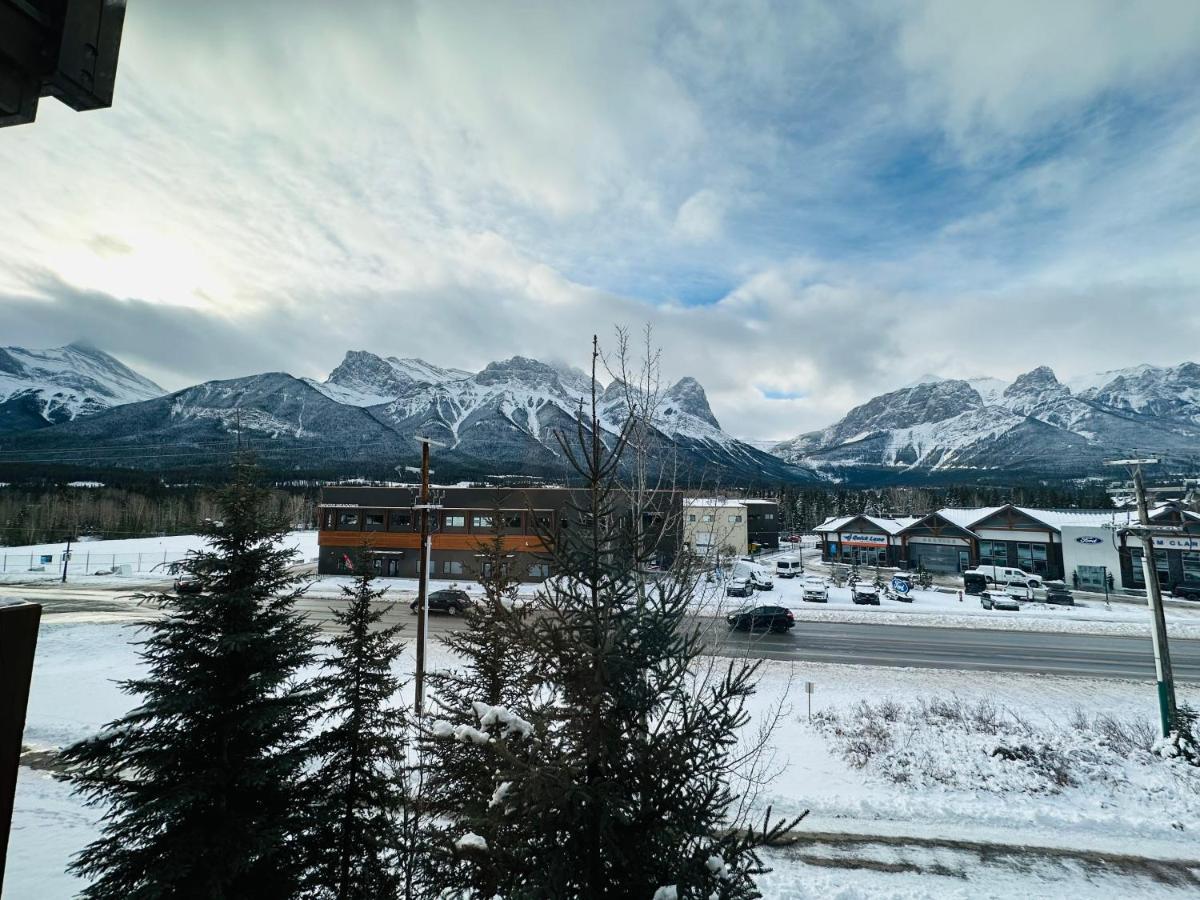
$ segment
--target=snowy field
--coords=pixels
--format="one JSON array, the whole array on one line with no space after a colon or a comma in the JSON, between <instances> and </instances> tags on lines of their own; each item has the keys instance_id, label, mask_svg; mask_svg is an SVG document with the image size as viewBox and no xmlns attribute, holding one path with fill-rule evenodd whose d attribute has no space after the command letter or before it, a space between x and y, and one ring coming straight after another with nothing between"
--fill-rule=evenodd
<instances>
[{"instance_id":1,"label":"snowy field","mask_svg":"<svg viewBox=\"0 0 1200 900\"><path fill-rule=\"evenodd\" d=\"M1019 860L1008 867L959 848L937 846L939 841L970 841L1134 854L1165 859L1200 859L1200 771L1150 760L1139 754L1091 753L1066 726L1074 719L1108 716L1123 722L1149 722L1156 713L1153 683L948 671L765 662L759 691L752 703L758 717L783 704L785 712L774 738L778 775L757 800L783 816L811 810L801 829L808 832L899 837L931 842L929 846L885 845L855 849L852 869L830 868L830 858L850 852L836 846L771 851L777 871L762 881L768 897L1026 897L1069 892L1082 896L1188 896L1175 886L1051 860ZM33 747L52 748L91 733L134 704L113 683L138 672L133 627L110 623L45 623L40 638L25 740ZM51 900L71 895L80 885L64 873L65 862L95 834L93 815L43 772L21 769L5 897ZM889 698L902 711L940 702L966 709L992 706L1000 717L1014 716L1029 730L982 735L951 720L901 721L887 748L860 767L846 757L863 700L876 707ZM996 744L1015 741L1054 748L1070 774L1061 785L1023 762L1003 762L990 754ZM813 683L813 723L808 720L804 682ZM1200 705L1200 690L1186 687L1181 699ZM453 664L443 651L430 654L434 666Z\"/></svg>"},{"instance_id":2,"label":"snowy field","mask_svg":"<svg viewBox=\"0 0 1200 900\"><path fill-rule=\"evenodd\" d=\"M748 603L783 605L792 610L798 620L915 625L934 627L1084 633L1107 635L1149 635L1149 615L1144 605L1130 598L1115 599L1109 604L1094 595L1078 595L1075 607L1052 606L1042 603L1023 603L1019 612L983 610L977 597L965 596L948 587L926 591L914 590L910 604L881 598L881 607L860 607L851 602L849 588L829 586L829 603L809 603L802 600L803 580L774 578L774 590L743 598L725 597L720 583L702 583L693 602L697 612L718 615ZM125 587L134 590L161 584L169 577L163 564L185 558L187 552L203 546L201 537L184 535L171 537L82 542L74 546L68 574L71 586L108 589ZM0 584L51 583L61 577L63 543L0 549ZM1175 637L1200 639L1200 602L1168 601L1166 614L1170 633ZM318 554L316 531L296 531L286 541L296 549L297 561L311 566ZM322 576L314 579L308 595L316 599L337 598L350 577ZM454 585L476 593L480 587L469 579L448 580L434 579L435 588ZM394 592L416 591L416 579L387 579ZM129 575L97 574L116 565L129 566ZM530 597L536 585L523 585L521 596ZM768 557L760 570L770 575L773 563ZM51 562L41 563L42 556L51 556Z\"/></svg>"}]
</instances>

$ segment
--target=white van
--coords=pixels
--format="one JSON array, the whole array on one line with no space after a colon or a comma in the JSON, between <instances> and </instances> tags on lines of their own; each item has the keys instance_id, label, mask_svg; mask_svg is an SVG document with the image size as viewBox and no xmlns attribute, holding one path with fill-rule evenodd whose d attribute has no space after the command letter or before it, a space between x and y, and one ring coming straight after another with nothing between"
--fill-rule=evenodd
<instances>
[{"instance_id":1,"label":"white van","mask_svg":"<svg viewBox=\"0 0 1200 900\"><path fill-rule=\"evenodd\" d=\"M791 556L781 556L775 560L775 573L778 578L792 578L801 574L801 563L798 557Z\"/></svg>"},{"instance_id":2,"label":"white van","mask_svg":"<svg viewBox=\"0 0 1200 900\"><path fill-rule=\"evenodd\" d=\"M1018 568L1003 566L985 565L969 570L970 573L983 575L989 584L995 584L1002 585L1012 583L1020 584L1033 588L1041 588L1043 581L1042 577L1037 575L1028 573Z\"/></svg>"}]
</instances>

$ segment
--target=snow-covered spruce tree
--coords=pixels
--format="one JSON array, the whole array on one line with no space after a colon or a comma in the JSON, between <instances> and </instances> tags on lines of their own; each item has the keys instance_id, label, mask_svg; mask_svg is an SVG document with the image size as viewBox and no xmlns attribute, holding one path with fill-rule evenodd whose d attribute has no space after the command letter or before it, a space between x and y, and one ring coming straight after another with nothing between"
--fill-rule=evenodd
<instances>
[{"instance_id":1,"label":"snow-covered spruce tree","mask_svg":"<svg viewBox=\"0 0 1200 900\"><path fill-rule=\"evenodd\" d=\"M341 588L347 604L332 611L338 629L330 641L331 653L324 661L315 687L327 703L322 713L328 726L313 738L309 748L317 763L311 778L314 798L313 826L306 838L309 896L338 900L369 900L399 896L408 857L415 852L404 832L409 802L407 754L410 715L398 695L402 686L395 667L405 648L396 638L404 625L378 627L381 620L394 606L383 601L387 588L375 588L371 552L364 548L359 571L352 584Z\"/></svg>"},{"instance_id":2,"label":"snow-covered spruce tree","mask_svg":"<svg viewBox=\"0 0 1200 900\"><path fill-rule=\"evenodd\" d=\"M107 809L101 835L73 860L71 870L92 882L82 891L85 898L289 898L295 896L300 876L299 839L309 825L310 803L301 774L307 758L304 734L315 710L315 695L295 678L314 658L315 629L293 611L303 583L287 569L294 555L284 540L287 525L264 514L267 492L255 484L252 464L239 457L232 484L220 493L221 521L204 523L209 548L191 554L184 566L200 585L197 594L155 594L144 598L164 613L144 626L150 635L140 645L145 674L121 685L142 703L95 735L64 750L67 775L90 804Z\"/></svg>"},{"instance_id":3,"label":"snow-covered spruce tree","mask_svg":"<svg viewBox=\"0 0 1200 900\"><path fill-rule=\"evenodd\" d=\"M536 703L536 680L529 652L517 639L526 623L526 609L513 604L520 578L502 531L502 497L496 496L492 518L493 530L477 547L477 579L485 593L480 603L467 608L464 628L441 637L442 643L457 659L452 667L427 674L431 706L426 729L421 748L421 804L425 842L424 876L429 897L466 890L466 895L491 898L509 881L497 873L505 868L506 847L513 836L522 837L504 815L502 783L496 773L505 763L491 745L472 742L481 724L475 703L527 716ZM483 837L491 852L464 860L456 845L465 833ZM508 748L509 753L524 754L529 750L528 742Z\"/></svg>"},{"instance_id":4,"label":"snow-covered spruce tree","mask_svg":"<svg viewBox=\"0 0 1200 900\"><path fill-rule=\"evenodd\" d=\"M649 898L665 887L681 898L745 898L757 896L752 876L762 870L755 850L795 823L774 822L752 831L736 829L731 770L740 732L750 719L745 703L754 689L755 663L731 660L716 678L698 678L701 636L684 622L696 577L682 553L669 577L652 581L646 570L659 541L630 526L620 470L631 427L605 442L593 392L590 416L581 410L574 439L561 439L561 449L583 483L546 540L556 576L546 583L536 614L514 629L511 637L528 650L545 701L522 719L480 703L471 729L435 728L441 739L499 759L491 808L508 824L503 847L495 848L476 832L459 837L459 852L468 865L490 869L496 892L505 897Z\"/></svg>"}]
</instances>

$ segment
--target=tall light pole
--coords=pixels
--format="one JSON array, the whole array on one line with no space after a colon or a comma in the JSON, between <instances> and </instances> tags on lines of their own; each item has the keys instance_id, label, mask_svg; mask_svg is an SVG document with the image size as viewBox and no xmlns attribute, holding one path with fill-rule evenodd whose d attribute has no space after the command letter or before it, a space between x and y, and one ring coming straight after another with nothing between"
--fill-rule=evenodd
<instances>
[{"instance_id":1,"label":"tall light pole","mask_svg":"<svg viewBox=\"0 0 1200 900\"><path fill-rule=\"evenodd\" d=\"M1131 471L1135 490L1139 521L1137 529L1143 545L1143 575L1147 590L1147 598L1152 617L1152 637L1155 659L1161 730L1164 737L1169 735L1176 718L1176 698L1160 584L1154 558L1154 532L1150 520L1141 465L1157 463L1157 458L1135 459L1113 461L1107 464L1127 466Z\"/></svg>"},{"instance_id":2,"label":"tall light pole","mask_svg":"<svg viewBox=\"0 0 1200 900\"><path fill-rule=\"evenodd\" d=\"M414 508L420 510L420 562L418 597L418 613L414 708L419 717L424 711L424 685L428 614L428 580L431 555L430 511L441 507L431 502L429 478L431 471L429 466L431 446L445 447L446 445L425 437L419 436L415 439L422 444L421 483L420 502Z\"/></svg>"}]
</instances>

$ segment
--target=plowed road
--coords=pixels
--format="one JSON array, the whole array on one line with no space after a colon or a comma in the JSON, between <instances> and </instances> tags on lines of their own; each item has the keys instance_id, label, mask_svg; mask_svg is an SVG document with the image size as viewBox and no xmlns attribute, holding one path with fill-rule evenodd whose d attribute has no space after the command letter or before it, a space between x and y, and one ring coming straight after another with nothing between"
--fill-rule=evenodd
<instances>
[{"instance_id":1,"label":"plowed road","mask_svg":"<svg viewBox=\"0 0 1200 900\"><path fill-rule=\"evenodd\" d=\"M718 655L874 666L940 668L1100 677L1151 679L1155 676L1150 638L896 625L800 621L788 635L730 632L722 619L699 617L692 620L702 629L711 652ZM0 585L0 597L20 598L43 604L45 622L128 620L148 615L119 592L93 588L40 585ZM1172 639L1171 650L1176 678L1200 683L1200 641ZM332 600L307 598L300 603L304 611L327 623ZM462 618L431 613L430 630L433 635L462 627ZM415 623L407 608L408 596L399 596L400 603L389 618ZM410 639L415 627L404 636Z\"/></svg>"}]
</instances>

